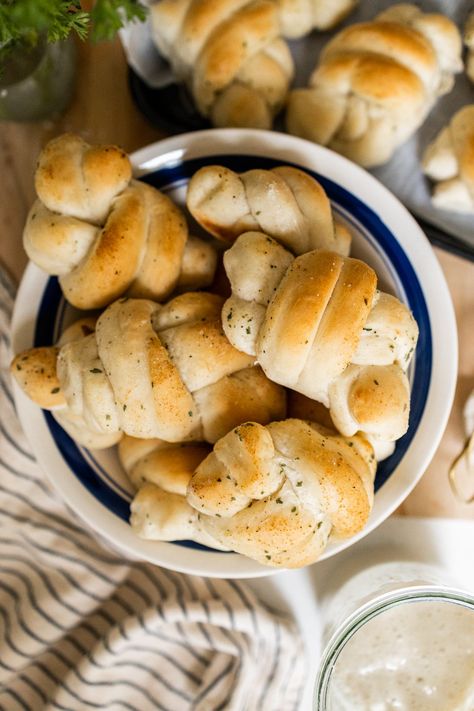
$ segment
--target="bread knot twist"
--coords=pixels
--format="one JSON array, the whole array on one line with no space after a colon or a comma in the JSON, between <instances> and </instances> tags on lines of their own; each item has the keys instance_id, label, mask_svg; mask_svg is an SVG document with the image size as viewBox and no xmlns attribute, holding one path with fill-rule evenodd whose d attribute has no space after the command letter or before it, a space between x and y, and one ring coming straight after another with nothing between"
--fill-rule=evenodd
<instances>
[{"instance_id":1,"label":"bread knot twist","mask_svg":"<svg viewBox=\"0 0 474 711\"><path fill-rule=\"evenodd\" d=\"M297 89L290 94L286 123L290 132L330 147L364 166L374 166L386 162L398 147L421 125L437 98L452 89L454 73L462 70L460 34L455 24L445 16L437 14L426 14L413 5L401 4L392 6L377 16L373 21L351 25L340 32L327 44L311 77L309 89Z\"/></svg>"},{"instance_id":2,"label":"bread knot twist","mask_svg":"<svg viewBox=\"0 0 474 711\"><path fill-rule=\"evenodd\" d=\"M287 44L281 39L277 6L272 0L214 0L210 3L199 0L162 0L151 7L152 32L155 43L163 56L169 60L177 77L186 83L201 114L209 117L215 126L232 126L270 128L274 116L283 104L293 72L293 63Z\"/></svg>"},{"instance_id":3,"label":"bread knot twist","mask_svg":"<svg viewBox=\"0 0 474 711\"><path fill-rule=\"evenodd\" d=\"M425 174L435 182L432 200L434 205L439 208L465 213L474 213L474 104L462 107L452 118L448 125L442 129L436 138L425 150L422 163Z\"/></svg>"},{"instance_id":4,"label":"bread knot twist","mask_svg":"<svg viewBox=\"0 0 474 711\"><path fill-rule=\"evenodd\" d=\"M116 146L90 146L78 136L66 134L50 141L40 154L35 176L35 185L38 197L29 213L23 235L24 247L30 259L50 274L57 275L66 300L82 310L104 307L125 292L130 295L162 300L181 282L189 289L207 285L212 281L216 263L215 251L210 244L189 235L184 215L172 201L153 187L132 179L132 169L128 156Z\"/></svg>"},{"instance_id":5,"label":"bread knot twist","mask_svg":"<svg viewBox=\"0 0 474 711\"><path fill-rule=\"evenodd\" d=\"M346 228L334 219L329 199L319 182L303 171L289 166L281 166L270 170L256 169L239 174L223 166L208 166L197 171L190 180L187 193L187 207L199 224L216 237L228 243L233 243L241 233L253 230L261 230L281 243L297 255L318 248L330 249L345 254L349 253L351 238Z\"/></svg>"},{"instance_id":6,"label":"bread knot twist","mask_svg":"<svg viewBox=\"0 0 474 711\"><path fill-rule=\"evenodd\" d=\"M284 37L291 38L299 38L315 29L322 31L331 29L347 16L357 3L357 0L332 0L328 2L324 0L277 0L281 30Z\"/></svg>"},{"instance_id":7,"label":"bread knot twist","mask_svg":"<svg viewBox=\"0 0 474 711\"><path fill-rule=\"evenodd\" d=\"M213 450L199 465L190 480L187 491L187 502L200 513L198 521L201 528L223 546L248 556L265 565L291 567L298 567L312 563L321 555L331 534L342 538L351 536L360 531L367 521L373 502L373 487L376 465L372 447L363 437L344 438L313 423L291 419L263 426L250 422L238 426L215 444Z\"/></svg>"},{"instance_id":8,"label":"bread knot twist","mask_svg":"<svg viewBox=\"0 0 474 711\"><path fill-rule=\"evenodd\" d=\"M321 250L309 252L296 258L264 233L251 232L241 235L224 257L225 268L232 287L232 296L225 302L222 314L224 330L230 342L240 350L254 356L269 378L329 407L335 426L345 435L349 436L360 430L376 438L396 440L407 430L409 411L409 387L406 372L417 343L418 327L410 311L395 297L377 290L376 273L362 261Z\"/></svg>"},{"instance_id":9,"label":"bread knot twist","mask_svg":"<svg viewBox=\"0 0 474 711\"><path fill-rule=\"evenodd\" d=\"M73 338L58 349L38 349L20 354L13 361L11 371L26 394L60 417L61 424L67 429L69 420L74 420L72 437L91 446L107 446L119 440L123 432L136 437L162 439L173 442L188 440L205 440L214 441L250 415L263 422L285 416L285 395L282 388L268 381L259 367L253 367L254 358L235 349L223 334L220 317L223 299L213 294L188 292L161 306L149 300L121 299L109 306L98 319L94 333ZM98 445L92 440L95 433L99 438Z\"/></svg>"},{"instance_id":10,"label":"bread knot twist","mask_svg":"<svg viewBox=\"0 0 474 711\"><path fill-rule=\"evenodd\" d=\"M204 443L189 443L173 444L157 439L138 439L125 435L120 442L118 448L119 458L132 484L137 490L131 505L130 523L134 531L140 538L151 540L171 541L190 539L217 549L225 549L219 542L204 531L200 525L197 511L189 505L186 499L187 487L196 468L209 453L211 448Z\"/></svg>"},{"instance_id":11,"label":"bread knot twist","mask_svg":"<svg viewBox=\"0 0 474 711\"><path fill-rule=\"evenodd\" d=\"M140 537L152 540L173 540L192 539L219 549L236 551L269 566L299 567L315 562L324 550L331 535L344 538L356 534L366 523L373 504L373 487L376 465L373 449L363 436L345 438L322 426L298 418L263 425L247 422L235 428L216 442L212 451L205 444L178 446L155 440L136 440L125 436L119 446L120 459L132 482L138 490L131 505L131 526Z\"/></svg>"}]
</instances>

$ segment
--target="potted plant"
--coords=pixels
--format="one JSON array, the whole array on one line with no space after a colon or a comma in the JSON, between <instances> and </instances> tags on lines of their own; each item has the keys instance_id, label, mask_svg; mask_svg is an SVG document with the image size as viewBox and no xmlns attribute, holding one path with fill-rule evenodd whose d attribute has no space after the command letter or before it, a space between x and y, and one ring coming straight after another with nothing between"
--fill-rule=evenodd
<instances>
[{"instance_id":1,"label":"potted plant","mask_svg":"<svg viewBox=\"0 0 474 711\"><path fill-rule=\"evenodd\" d=\"M146 8L137 0L98 0L86 4L76 0L0 0L0 120L40 120L64 110L71 99L74 87L75 63L75 50L74 35L84 41L89 37L94 41L112 38L124 23L136 19L144 19Z\"/></svg>"}]
</instances>

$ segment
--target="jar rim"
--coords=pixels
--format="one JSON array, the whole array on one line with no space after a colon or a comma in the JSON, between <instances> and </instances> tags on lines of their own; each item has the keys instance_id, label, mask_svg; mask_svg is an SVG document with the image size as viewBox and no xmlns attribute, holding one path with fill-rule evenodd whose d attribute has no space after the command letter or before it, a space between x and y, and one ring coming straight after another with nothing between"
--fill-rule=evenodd
<instances>
[{"instance_id":1,"label":"jar rim","mask_svg":"<svg viewBox=\"0 0 474 711\"><path fill-rule=\"evenodd\" d=\"M327 706L329 686L334 668L338 658L347 644L366 623L386 611L402 604L422 602L444 602L459 605L469 609L474 612L474 595L465 590L459 588L434 585L420 585L418 586L408 586L397 590L384 593L364 604L352 613L347 619L342 622L332 635L323 652L316 679L313 697L313 711L326 711Z\"/></svg>"}]
</instances>

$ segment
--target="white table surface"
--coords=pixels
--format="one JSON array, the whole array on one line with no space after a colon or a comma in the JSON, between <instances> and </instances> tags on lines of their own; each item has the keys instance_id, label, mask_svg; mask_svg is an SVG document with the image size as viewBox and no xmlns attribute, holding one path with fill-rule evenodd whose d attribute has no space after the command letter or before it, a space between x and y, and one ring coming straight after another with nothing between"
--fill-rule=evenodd
<instances>
[{"instance_id":1,"label":"white table surface","mask_svg":"<svg viewBox=\"0 0 474 711\"><path fill-rule=\"evenodd\" d=\"M393 516L372 533L356 544L330 559L301 570L284 571L267 578L246 581L263 601L279 609L292 612L301 630L305 641L309 663L308 681L299 711L310 711L312 707L312 694L321 651L322 620L321 606L327 584L333 576L346 566L350 565L358 554L374 549L395 545L414 559L443 568L448 579L453 579L466 590L474 593L474 521L455 519L430 519Z\"/></svg>"}]
</instances>

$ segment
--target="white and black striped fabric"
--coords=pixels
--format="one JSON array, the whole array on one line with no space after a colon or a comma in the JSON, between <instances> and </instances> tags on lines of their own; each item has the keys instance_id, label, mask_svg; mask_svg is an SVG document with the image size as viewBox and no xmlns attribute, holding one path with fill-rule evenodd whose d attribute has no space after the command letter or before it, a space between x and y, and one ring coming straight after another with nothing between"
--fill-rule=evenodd
<instances>
[{"instance_id":1,"label":"white and black striped fabric","mask_svg":"<svg viewBox=\"0 0 474 711\"><path fill-rule=\"evenodd\" d=\"M298 709L305 673L304 652L301 639L292 621L264 606L246 586L238 582L206 579L178 574L146 564L133 563L119 558L89 535L49 487L31 453L15 414L8 371L11 356L8 330L14 290L4 273L0 273L0 707L1 711L21 711L104 709L108 711L191 710L281 711Z\"/></svg>"}]
</instances>

